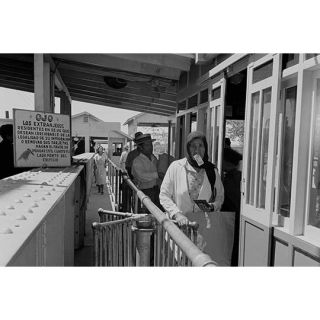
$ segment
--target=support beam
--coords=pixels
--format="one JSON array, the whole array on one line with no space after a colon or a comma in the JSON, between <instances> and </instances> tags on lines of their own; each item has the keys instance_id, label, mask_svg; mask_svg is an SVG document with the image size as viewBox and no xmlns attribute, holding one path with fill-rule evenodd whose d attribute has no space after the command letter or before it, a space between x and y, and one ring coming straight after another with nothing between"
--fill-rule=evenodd
<instances>
[{"instance_id":1,"label":"support beam","mask_svg":"<svg viewBox=\"0 0 320 320\"><path fill-rule=\"evenodd\" d=\"M63 91L65 93L66 97L69 100L70 106L72 102L71 96L68 89L63 80L58 69L57 70L57 66L51 57L51 56L48 55L47 58L50 63L51 70L53 70L54 78L54 83L58 89L59 91Z\"/></svg>"},{"instance_id":2,"label":"support beam","mask_svg":"<svg viewBox=\"0 0 320 320\"><path fill-rule=\"evenodd\" d=\"M71 118L71 105L70 101L67 96L65 92L60 92L60 114L61 114L69 115Z\"/></svg>"},{"instance_id":3,"label":"support beam","mask_svg":"<svg viewBox=\"0 0 320 320\"><path fill-rule=\"evenodd\" d=\"M54 112L53 108L52 99L53 92L52 91L50 71L50 64L45 58L45 54L34 54L34 83L35 105L35 110L45 112Z\"/></svg>"}]
</instances>

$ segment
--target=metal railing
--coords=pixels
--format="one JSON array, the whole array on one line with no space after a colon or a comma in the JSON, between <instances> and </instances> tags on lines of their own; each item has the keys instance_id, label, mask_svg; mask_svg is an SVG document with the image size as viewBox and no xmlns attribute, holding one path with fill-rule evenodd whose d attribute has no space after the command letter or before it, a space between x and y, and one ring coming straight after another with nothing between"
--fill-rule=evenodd
<instances>
[{"instance_id":1,"label":"metal railing","mask_svg":"<svg viewBox=\"0 0 320 320\"><path fill-rule=\"evenodd\" d=\"M136 251L136 247L139 256L139 244L147 250L149 250L146 255L150 255L150 264L156 266L215 266L217 265L208 255L204 253L196 246L197 238L197 223L192 223L182 230L171 220L140 190L135 185L127 175L108 158L108 175L111 191L114 196L115 207L122 208L130 207L132 212L126 213L99 210L99 214L101 218L100 223L94 223L93 228L95 240L95 261L96 265L123 265L148 265L148 261L137 262ZM138 199L140 199L141 203L152 215L138 215ZM123 191L126 187L130 188L134 201L130 198L123 197ZM119 253L126 255L126 258L120 261ZM149 240L149 248L145 245Z\"/></svg>"},{"instance_id":2,"label":"metal railing","mask_svg":"<svg viewBox=\"0 0 320 320\"><path fill-rule=\"evenodd\" d=\"M108 212L108 214L103 210L99 208L100 223L94 222L92 226L94 238L94 266L136 266L136 256L135 235L132 231L133 223L138 217L131 214L124 214L113 212Z\"/></svg>"},{"instance_id":3,"label":"metal railing","mask_svg":"<svg viewBox=\"0 0 320 320\"><path fill-rule=\"evenodd\" d=\"M146 214L137 214L116 212L99 209L98 212L100 219L100 223L93 223L92 227L94 235L94 264L97 266L132 266L137 265L172 266L191 266L192 262L176 243L163 226L157 220ZM197 233L198 225L195 223L191 223L182 229L184 233L193 243L197 243ZM136 259L136 250L140 253L141 259L145 260L142 263ZM150 246L151 238L153 242L152 253L151 248L146 250L146 246Z\"/></svg>"}]
</instances>

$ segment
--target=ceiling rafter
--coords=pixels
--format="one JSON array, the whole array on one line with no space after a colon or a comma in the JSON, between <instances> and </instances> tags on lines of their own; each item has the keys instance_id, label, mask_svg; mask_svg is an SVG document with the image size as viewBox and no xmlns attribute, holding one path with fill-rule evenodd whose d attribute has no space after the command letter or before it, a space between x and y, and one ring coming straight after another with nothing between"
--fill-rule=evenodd
<instances>
[{"instance_id":1,"label":"ceiling rafter","mask_svg":"<svg viewBox=\"0 0 320 320\"><path fill-rule=\"evenodd\" d=\"M52 56L56 59L64 62L70 64L82 64L83 66L87 65L87 67L94 68L99 67L105 69L129 72L137 74L142 75L152 76L160 78L175 80L179 80L181 69L172 67L156 65L145 62L126 59L125 57L121 57L121 55L114 56L111 54L53 54Z\"/></svg>"},{"instance_id":2,"label":"ceiling rafter","mask_svg":"<svg viewBox=\"0 0 320 320\"><path fill-rule=\"evenodd\" d=\"M170 106L160 106L155 104L149 103L144 103L136 101L131 101L127 99L121 98L114 98L107 95L101 94L97 94L89 92L85 92L73 88L69 88L72 97L76 95L84 95L88 97L92 97L92 98L96 97L100 99L104 99L106 101L110 101L116 104L118 102L117 101L122 104L125 104L133 106L137 106L142 107L148 109L152 109L156 110L159 109L170 112L171 110L173 111L177 108Z\"/></svg>"},{"instance_id":3,"label":"ceiling rafter","mask_svg":"<svg viewBox=\"0 0 320 320\"><path fill-rule=\"evenodd\" d=\"M62 83L70 93L72 99L85 102L118 108L164 115L172 115L176 112L177 82L181 72L189 70L191 63L194 63L195 54L115 54L46 54L55 64L53 71L58 70L60 74L59 83L55 83L61 91ZM34 54L0 54L0 85L10 88L32 92L34 88ZM127 82L125 87L117 89L108 84L105 77L110 77L123 79ZM55 89L56 96L60 96L59 90Z\"/></svg>"},{"instance_id":4,"label":"ceiling rafter","mask_svg":"<svg viewBox=\"0 0 320 320\"><path fill-rule=\"evenodd\" d=\"M117 92L116 90L111 91L106 88L88 87L75 83L68 83L69 89L76 89L80 91L101 94L115 98L124 99L130 101L139 102L143 103L150 104L150 103L159 105L174 107L176 106L176 102L172 101L171 102L167 101L160 100L156 98L150 97L143 97L138 95L134 96L126 94L121 92Z\"/></svg>"},{"instance_id":5,"label":"ceiling rafter","mask_svg":"<svg viewBox=\"0 0 320 320\"><path fill-rule=\"evenodd\" d=\"M77 77L81 77L83 79L90 79L100 81L106 76L120 78L124 79L128 81L128 86L134 86L135 83L144 84L151 87L153 85L158 87L162 87L166 89L167 93L171 93L176 94L177 88L177 82L172 80L167 80L160 79L153 77L148 77L144 76L143 78L139 75L133 75L127 76L123 73L115 72L104 70L94 68L94 69L86 67L73 65L74 64L67 64L62 62L57 61L58 68L61 73L68 74L74 74L78 73Z\"/></svg>"},{"instance_id":6,"label":"ceiling rafter","mask_svg":"<svg viewBox=\"0 0 320 320\"><path fill-rule=\"evenodd\" d=\"M146 113L150 113L160 115L169 116L173 114L172 112L157 110L147 109L144 107L127 105L127 104L123 105L122 103L114 103L110 101L107 101L107 102L102 99L94 98L89 98L81 95L75 94L72 98L77 101L100 105L110 107L129 110Z\"/></svg>"},{"instance_id":7,"label":"ceiling rafter","mask_svg":"<svg viewBox=\"0 0 320 320\"><path fill-rule=\"evenodd\" d=\"M115 89L108 87L105 83L101 82L96 82L89 80L80 80L75 78L67 77L69 76L64 76L65 83L70 86L76 85L80 86L84 88L95 88L104 89L111 93L115 93L123 95L129 97L139 97L147 99L155 99L159 101L159 102L163 102L176 103L175 96L152 91L145 88L129 88L127 87L119 89Z\"/></svg>"}]
</instances>

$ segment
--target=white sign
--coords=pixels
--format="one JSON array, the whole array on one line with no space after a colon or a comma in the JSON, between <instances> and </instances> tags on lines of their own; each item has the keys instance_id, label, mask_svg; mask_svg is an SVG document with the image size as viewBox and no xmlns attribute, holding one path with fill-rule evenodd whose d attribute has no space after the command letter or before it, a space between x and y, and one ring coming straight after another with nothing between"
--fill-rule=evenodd
<instances>
[{"instance_id":1,"label":"white sign","mask_svg":"<svg viewBox=\"0 0 320 320\"><path fill-rule=\"evenodd\" d=\"M70 117L66 115L25 110L13 109L14 131L14 159L16 167L63 167L71 165L70 148Z\"/></svg>"}]
</instances>

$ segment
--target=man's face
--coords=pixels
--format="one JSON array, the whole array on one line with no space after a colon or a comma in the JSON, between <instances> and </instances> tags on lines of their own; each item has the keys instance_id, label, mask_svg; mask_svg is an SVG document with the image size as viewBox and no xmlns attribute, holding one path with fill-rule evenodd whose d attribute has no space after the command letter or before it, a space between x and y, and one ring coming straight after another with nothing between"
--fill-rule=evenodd
<instances>
[{"instance_id":1,"label":"man's face","mask_svg":"<svg viewBox=\"0 0 320 320\"><path fill-rule=\"evenodd\" d=\"M151 155L153 152L153 145L151 141L148 141L144 142L141 146L141 152L147 156L151 156Z\"/></svg>"}]
</instances>

